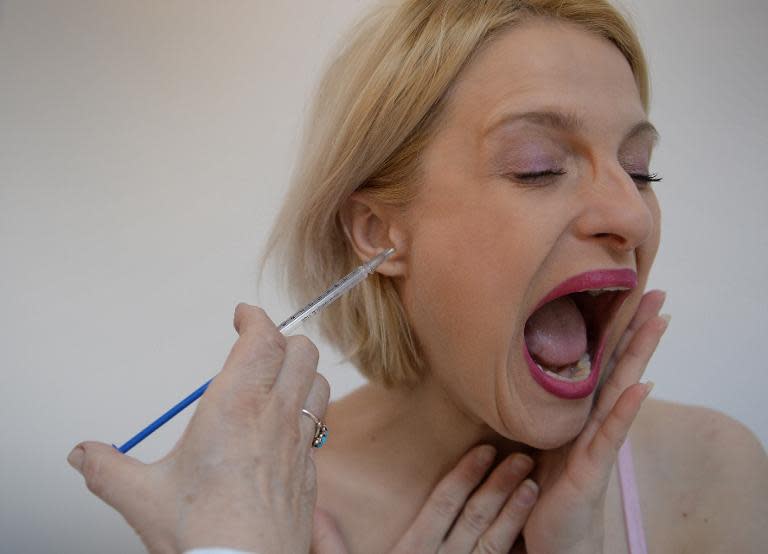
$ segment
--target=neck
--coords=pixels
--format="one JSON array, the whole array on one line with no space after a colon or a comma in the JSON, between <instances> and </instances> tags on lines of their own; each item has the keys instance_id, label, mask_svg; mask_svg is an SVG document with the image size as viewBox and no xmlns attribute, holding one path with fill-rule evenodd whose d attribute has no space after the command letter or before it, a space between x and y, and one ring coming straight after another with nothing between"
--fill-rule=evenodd
<instances>
[{"instance_id":1,"label":"neck","mask_svg":"<svg viewBox=\"0 0 768 554\"><path fill-rule=\"evenodd\" d=\"M500 458L515 452L533 453L535 449L501 436L483 422L471 416L453 401L444 389L432 380L428 379L412 389L399 388L389 389L369 384L343 399L329 409L329 428L338 428L341 435L337 435L342 449L353 449L358 456L365 456L370 463L406 485L419 487L432 486L472 447L481 444L491 444L497 448Z\"/></svg>"}]
</instances>

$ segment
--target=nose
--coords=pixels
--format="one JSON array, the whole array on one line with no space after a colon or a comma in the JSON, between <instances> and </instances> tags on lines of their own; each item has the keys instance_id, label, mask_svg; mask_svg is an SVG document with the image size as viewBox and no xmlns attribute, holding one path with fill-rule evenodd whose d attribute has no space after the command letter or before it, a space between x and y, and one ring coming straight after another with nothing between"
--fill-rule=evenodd
<instances>
[{"instance_id":1,"label":"nose","mask_svg":"<svg viewBox=\"0 0 768 554\"><path fill-rule=\"evenodd\" d=\"M584 183L580 190L581 203L579 213L574 224L577 234L585 240L599 240L614 250L620 252L632 251L649 238L653 230L653 215L649 206L633 179L620 166L605 168L595 175L593 180Z\"/></svg>"}]
</instances>

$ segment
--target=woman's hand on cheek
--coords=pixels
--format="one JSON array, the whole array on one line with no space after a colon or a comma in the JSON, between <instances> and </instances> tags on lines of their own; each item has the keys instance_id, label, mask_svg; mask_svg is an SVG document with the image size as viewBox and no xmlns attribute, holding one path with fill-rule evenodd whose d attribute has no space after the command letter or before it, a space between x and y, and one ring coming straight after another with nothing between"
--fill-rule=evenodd
<instances>
[{"instance_id":1,"label":"woman's hand on cheek","mask_svg":"<svg viewBox=\"0 0 768 554\"><path fill-rule=\"evenodd\" d=\"M537 478L541 487L540 497L529 517L523 532L528 554L594 554L603 552L605 497L611 473L619 451L650 389L649 385L638 383L667 326L667 321L658 315L664 296L656 290L645 294L630 325L618 345L614 371L606 382L583 430L575 440L560 448L542 452L537 461L538 467Z\"/></svg>"},{"instance_id":2,"label":"woman's hand on cheek","mask_svg":"<svg viewBox=\"0 0 768 554\"><path fill-rule=\"evenodd\" d=\"M318 353L307 337L284 338L262 310L241 303L235 311L235 328L240 335L220 372L208 387L181 439L163 460L146 465L103 443L84 442L71 452L69 460L84 476L87 486L94 494L121 513L139 535L150 552L179 552L197 547L216 546L259 552L308 552L316 493L315 466L309 453L315 430L314 422L300 413L303 407L322 419L328 402L329 383L316 372Z\"/></svg>"},{"instance_id":3,"label":"woman's hand on cheek","mask_svg":"<svg viewBox=\"0 0 768 554\"><path fill-rule=\"evenodd\" d=\"M522 454L514 454L504 460L483 480L495 457L495 449L487 444L470 450L434 489L411 526L392 550L391 554L467 554L471 553L494 554L506 554L510 551L537 499L538 486L526 477L534 466L531 458ZM312 552L316 554L346 554L347 550L335 524L328 514L318 511L315 517Z\"/></svg>"}]
</instances>

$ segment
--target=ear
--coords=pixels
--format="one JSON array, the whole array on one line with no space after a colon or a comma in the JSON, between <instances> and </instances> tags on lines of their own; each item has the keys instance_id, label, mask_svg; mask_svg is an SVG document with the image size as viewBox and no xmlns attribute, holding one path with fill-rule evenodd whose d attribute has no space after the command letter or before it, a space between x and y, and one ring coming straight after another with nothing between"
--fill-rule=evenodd
<instances>
[{"instance_id":1,"label":"ear","mask_svg":"<svg viewBox=\"0 0 768 554\"><path fill-rule=\"evenodd\" d=\"M363 191L359 191L352 194L343 205L340 211L341 221L348 239L361 261L367 261L386 249L393 247L397 250L384 262L377 267L376 272L389 276L404 276L406 272L407 242L401 212L392 206L386 206Z\"/></svg>"}]
</instances>

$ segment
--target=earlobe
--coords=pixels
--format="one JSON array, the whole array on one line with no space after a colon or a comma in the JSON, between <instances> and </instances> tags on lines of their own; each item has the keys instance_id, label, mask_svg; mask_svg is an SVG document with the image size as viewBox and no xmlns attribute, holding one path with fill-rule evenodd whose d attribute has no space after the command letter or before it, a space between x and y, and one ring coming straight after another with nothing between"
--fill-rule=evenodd
<instances>
[{"instance_id":1,"label":"earlobe","mask_svg":"<svg viewBox=\"0 0 768 554\"><path fill-rule=\"evenodd\" d=\"M372 258L384 250L394 247L397 251L376 269L378 273L389 276L404 276L406 267L407 241L404 233L396 216L396 210L382 205L374 199L362 192L356 192L347 199L340 211L341 220L347 239L362 262Z\"/></svg>"}]
</instances>

